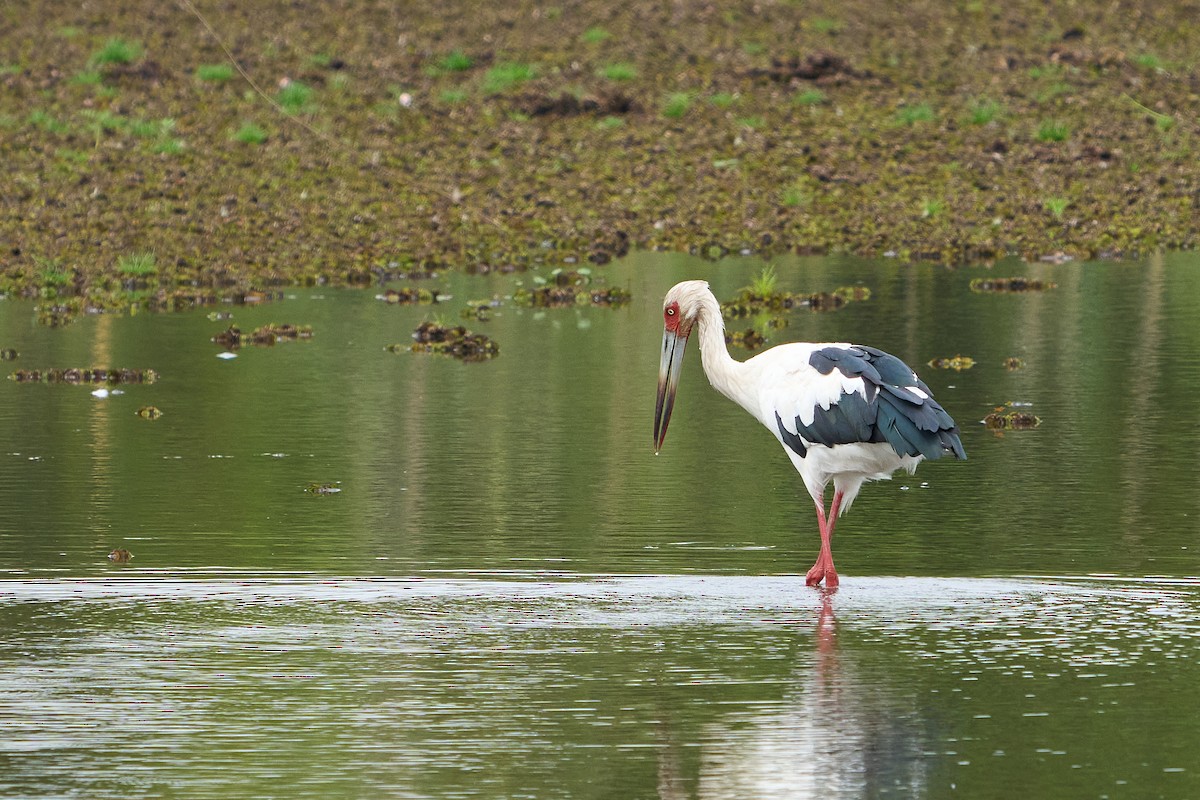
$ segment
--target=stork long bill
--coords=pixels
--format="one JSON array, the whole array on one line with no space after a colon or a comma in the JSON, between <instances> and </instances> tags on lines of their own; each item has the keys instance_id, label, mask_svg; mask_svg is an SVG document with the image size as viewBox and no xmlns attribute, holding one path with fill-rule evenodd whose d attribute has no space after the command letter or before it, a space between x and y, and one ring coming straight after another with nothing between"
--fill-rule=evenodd
<instances>
[{"instance_id":1,"label":"stork long bill","mask_svg":"<svg viewBox=\"0 0 1200 800\"><path fill-rule=\"evenodd\" d=\"M664 334L659 376L654 428L654 445L656 454L662 449L673 408L683 357L686 349L687 337L678 335L667 329Z\"/></svg>"}]
</instances>

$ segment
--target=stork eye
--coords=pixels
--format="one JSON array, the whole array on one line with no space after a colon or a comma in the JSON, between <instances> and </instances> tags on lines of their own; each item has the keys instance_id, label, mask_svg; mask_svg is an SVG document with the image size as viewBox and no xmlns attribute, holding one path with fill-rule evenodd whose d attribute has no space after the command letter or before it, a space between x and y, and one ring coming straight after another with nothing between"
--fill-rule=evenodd
<instances>
[{"instance_id":1,"label":"stork eye","mask_svg":"<svg viewBox=\"0 0 1200 800\"><path fill-rule=\"evenodd\" d=\"M675 309L673 308L668 308L666 311L667 316L674 316L675 314Z\"/></svg>"}]
</instances>

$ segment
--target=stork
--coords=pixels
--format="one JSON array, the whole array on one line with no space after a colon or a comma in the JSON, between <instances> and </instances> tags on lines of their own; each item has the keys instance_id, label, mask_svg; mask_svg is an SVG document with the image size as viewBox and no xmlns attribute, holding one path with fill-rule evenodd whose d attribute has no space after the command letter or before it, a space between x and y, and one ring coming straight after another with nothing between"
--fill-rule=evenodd
<instances>
[{"instance_id":1,"label":"stork","mask_svg":"<svg viewBox=\"0 0 1200 800\"><path fill-rule=\"evenodd\" d=\"M686 343L693 330L697 330L703 367L710 384L765 425L786 450L815 504L821 542L818 558L806 575L806 584L836 588L839 582L831 551L831 539L839 514L848 510L865 481L888 479L900 468L912 474L920 461L950 454L959 459L966 458L956 424L932 396L929 388L903 360L875 348L845 343L792 343L776 346L743 362L733 359L726 348L722 312L706 281L692 280L672 286L663 301L664 330L654 427L655 454L662 449L673 408ZM823 492L832 480L835 494L826 515Z\"/></svg>"}]
</instances>

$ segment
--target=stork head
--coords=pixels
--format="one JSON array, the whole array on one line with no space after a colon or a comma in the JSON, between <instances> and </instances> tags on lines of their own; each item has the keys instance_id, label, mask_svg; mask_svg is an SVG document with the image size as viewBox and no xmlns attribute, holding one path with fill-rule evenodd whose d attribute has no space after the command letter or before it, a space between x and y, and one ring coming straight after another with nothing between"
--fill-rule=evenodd
<instances>
[{"instance_id":1,"label":"stork head","mask_svg":"<svg viewBox=\"0 0 1200 800\"><path fill-rule=\"evenodd\" d=\"M659 452L663 444L672 412L686 343L699 314L704 296L711 294L705 281L685 281L674 286L668 291L663 304L664 329L654 427L654 441L655 453Z\"/></svg>"}]
</instances>

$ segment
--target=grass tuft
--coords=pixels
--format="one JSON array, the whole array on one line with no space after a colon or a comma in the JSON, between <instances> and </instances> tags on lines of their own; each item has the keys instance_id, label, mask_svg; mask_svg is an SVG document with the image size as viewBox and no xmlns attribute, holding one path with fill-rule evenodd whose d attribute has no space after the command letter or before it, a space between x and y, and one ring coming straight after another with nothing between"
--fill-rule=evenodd
<instances>
[{"instance_id":1,"label":"grass tuft","mask_svg":"<svg viewBox=\"0 0 1200 800\"><path fill-rule=\"evenodd\" d=\"M533 65L513 62L496 64L485 73L483 81L483 88L486 93L492 94L501 93L518 86L534 78L537 71Z\"/></svg>"},{"instance_id":2,"label":"grass tuft","mask_svg":"<svg viewBox=\"0 0 1200 800\"><path fill-rule=\"evenodd\" d=\"M151 252L141 252L118 257L118 271L125 275L134 276L145 276L157 274L156 256Z\"/></svg>"},{"instance_id":3,"label":"grass tuft","mask_svg":"<svg viewBox=\"0 0 1200 800\"><path fill-rule=\"evenodd\" d=\"M102 48L94 53L88 63L92 66L121 65L133 63L143 54L140 44L122 39L118 37L108 39Z\"/></svg>"},{"instance_id":4,"label":"grass tuft","mask_svg":"<svg viewBox=\"0 0 1200 800\"><path fill-rule=\"evenodd\" d=\"M233 140L245 144L261 145L267 140L268 136L267 131L253 122L246 121L232 135Z\"/></svg>"},{"instance_id":5,"label":"grass tuft","mask_svg":"<svg viewBox=\"0 0 1200 800\"><path fill-rule=\"evenodd\" d=\"M1040 123L1037 133L1037 140L1044 142L1062 142L1069 138L1070 132L1066 124L1056 120L1045 120Z\"/></svg>"},{"instance_id":6,"label":"grass tuft","mask_svg":"<svg viewBox=\"0 0 1200 800\"><path fill-rule=\"evenodd\" d=\"M636 67L630 63L622 62L608 64L600 68L600 75L606 79L616 81L626 81L635 79L638 74Z\"/></svg>"},{"instance_id":7,"label":"grass tuft","mask_svg":"<svg viewBox=\"0 0 1200 800\"><path fill-rule=\"evenodd\" d=\"M200 65L196 70L196 77L200 80L210 82L223 82L232 79L234 72L233 68L227 64L209 64L207 65Z\"/></svg>"},{"instance_id":8,"label":"grass tuft","mask_svg":"<svg viewBox=\"0 0 1200 800\"><path fill-rule=\"evenodd\" d=\"M662 108L662 112L664 116L672 119L679 119L686 115L690 109L693 101L692 97L689 93L683 92L676 92L668 96L665 101Z\"/></svg>"},{"instance_id":9,"label":"grass tuft","mask_svg":"<svg viewBox=\"0 0 1200 800\"><path fill-rule=\"evenodd\" d=\"M290 81L277 92L276 99L280 106L289 114L295 114L305 111L310 111L313 98L315 93L312 88L298 81Z\"/></svg>"}]
</instances>

